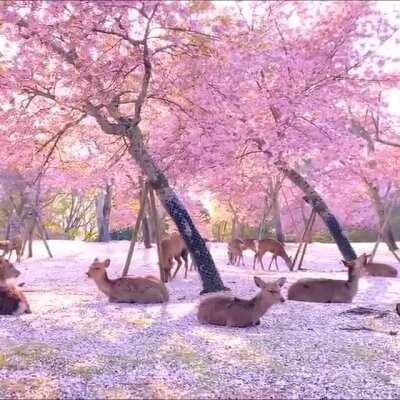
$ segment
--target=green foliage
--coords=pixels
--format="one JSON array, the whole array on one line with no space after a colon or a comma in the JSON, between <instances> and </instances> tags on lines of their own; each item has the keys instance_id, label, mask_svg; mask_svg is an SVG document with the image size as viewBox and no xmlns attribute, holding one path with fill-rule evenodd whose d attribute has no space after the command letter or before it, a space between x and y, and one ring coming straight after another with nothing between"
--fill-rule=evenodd
<instances>
[{"instance_id":1,"label":"green foliage","mask_svg":"<svg viewBox=\"0 0 400 400\"><path fill-rule=\"evenodd\" d=\"M117 230L115 230L110 232L111 240L117 240L115 241L126 240L131 240L133 229L130 227L126 228L124 228Z\"/></svg>"},{"instance_id":2,"label":"green foliage","mask_svg":"<svg viewBox=\"0 0 400 400\"><path fill-rule=\"evenodd\" d=\"M347 236L351 243L352 242L375 242L377 238L377 232L373 230L358 229L357 228L353 229L352 229L347 232Z\"/></svg>"}]
</instances>

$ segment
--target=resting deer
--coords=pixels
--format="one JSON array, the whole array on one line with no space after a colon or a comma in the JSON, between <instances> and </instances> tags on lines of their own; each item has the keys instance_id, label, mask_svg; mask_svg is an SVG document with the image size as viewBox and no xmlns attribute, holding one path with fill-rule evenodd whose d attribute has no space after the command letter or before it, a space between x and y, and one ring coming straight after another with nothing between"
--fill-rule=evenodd
<instances>
[{"instance_id":1,"label":"resting deer","mask_svg":"<svg viewBox=\"0 0 400 400\"><path fill-rule=\"evenodd\" d=\"M20 315L26 313L31 313L29 305L25 296L21 290L17 286L9 284L6 280L16 278L20 275L20 272L7 260L0 258L0 315Z\"/></svg>"},{"instance_id":2,"label":"resting deer","mask_svg":"<svg viewBox=\"0 0 400 400\"><path fill-rule=\"evenodd\" d=\"M265 253L269 252L273 254L271 261L269 265L268 269L269 271L274 260L275 264L277 270L279 270L277 260L278 257L281 257L285 262L290 271L292 268L292 260L288 255L283 245L279 242L273 239L264 239L258 241L257 249L256 253L254 257L253 265L253 269L255 269L257 258L263 270L265 270L262 260Z\"/></svg>"},{"instance_id":3,"label":"resting deer","mask_svg":"<svg viewBox=\"0 0 400 400\"><path fill-rule=\"evenodd\" d=\"M284 302L285 301L280 292L282 286L283 286L287 278L280 278L273 282L266 282L258 277L254 277L255 284L262 290L254 297L250 300L241 299L222 293L215 294L202 300L200 303L197 316L200 323L205 324L210 324L234 327L246 327L260 324L260 319L272 305Z\"/></svg>"},{"instance_id":4,"label":"resting deer","mask_svg":"<svg viewBox=\"0 0 400 400\"><path fill-rule=\"evenodd\" d=\"M109 299L110 302L131 303L139 303L143 304L154 303L161 303L169 301L169 295L166 287L160 280L153 276L139 277L125 277L114 279L109 279L106 270L110 264L110 260L106 259L103 263L96 258L90 267L87 273L88 277L94 279L97 286Z\"/></svg>"},{"instance_id":5,"label":"resting deer","mask_svg":"<svg viewBox=\"0 0 400 400\"><path fill-rule=\"evenodd\" d=\"M367 255L367 263L365 267L366 271L367 271L367 275L371 276L380 277L397 277L398 273L397 269L394 267L386 264L380 263L376 263L368 261L370 259L371 255Z\"/></svg>"},{"instance_id":6,"label":"resting deer","mask_svg":"<svg viewBox=\"0 0 400 400\"><path fill-rule=\"evenodd\" d=\"M23 243L22 237L18 235L18 236L14 237L13 239L4 241L0 241L0 251L3 250L3 257L9 254L8 260L12 257L12 252L15 251L17 258L17 260L18 264L21 260L22 253Z\"/></svg>"},{"instance_id":7,"label":"resting deer","mask_svg":"<svg viewBox=\"0 0 400 400\"><path fill-rule=\"evenodd\" d=\"M177 274L182 264L182 258L184 261L185 272L184 277L187 278L188 266L188 250L185 243L179 233L174 232L167 238L162 240L160 245L161 247L162 257L163 261L162 264L164 272L164 281L167 282L172 280ZM178 263L175 271L173 275L171 276L173 265L173 259L175 259Z\"/></svg>"},{"instance_id":8,"label":"resting deer","mask_svg":"<svg viewBox=\"0 0 400 400\"><path fill-rule=\"evenodd\" d=\"M343 264L348 268L348 280L320 279L308 278L299 280L290 286L288 290L288 299L291 300L324 303L351 303L357 293L359 280L366 272L365 267L367 260L367 256L363 254L353 261L343 261Z\"/></svg>"}]
</instances>

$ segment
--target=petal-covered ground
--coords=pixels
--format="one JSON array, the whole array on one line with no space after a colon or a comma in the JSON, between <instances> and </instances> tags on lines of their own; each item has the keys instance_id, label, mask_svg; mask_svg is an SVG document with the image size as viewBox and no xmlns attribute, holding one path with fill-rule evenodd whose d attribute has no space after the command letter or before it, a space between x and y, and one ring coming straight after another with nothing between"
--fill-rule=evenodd
<instances>
[{"instance_id":1,"label":"petal-covered ground","mask_svg":"<svg viewBox=\"0 0 400 400\"><path fill-rule=\"evenodd\" d=\"M394 312L394 304L400 301L400 279L362 278L359 293L352 304L345 305L287 302L271 309L257 327L242 329L202 326L195 319L201 286L197 272L191 272L186 281L181 273L168 287L172 298L166 306L154 305L148 306L109 304L85 273L94 257L111 258L110 277L120 276L128 246L128 242L114 242L107 244L60 241L50 241L55 258L47 259L42 243L35 243L35 257L18 266L33 313L19 317L0 317L0 398L95 398L114 399L137 398L291 398L400 398L400 319ZM312 244L309 249L304 262L309 271L289 273L282 262L279 272L255 271L265 279L274 279L285 275L290 283L305 276L346 278L338 251L333 244ZM212 243L212 252L225 283L238 295L248 298L258 292L253 282L252 253L246 250L246 267L226 266L226 245ZM130 274L157 274L156 248L145 250L140 246L136 249ZM383 246L375 259L396 266L396 261ZM364 315L346 312L361 306L373 308L376 312ZM354 244L357 252L372 250L373 244ZM295 245L288 245L289 253L294 255ZM264 259L268 266L269 255Z\"/></svg>"}]
</instances>

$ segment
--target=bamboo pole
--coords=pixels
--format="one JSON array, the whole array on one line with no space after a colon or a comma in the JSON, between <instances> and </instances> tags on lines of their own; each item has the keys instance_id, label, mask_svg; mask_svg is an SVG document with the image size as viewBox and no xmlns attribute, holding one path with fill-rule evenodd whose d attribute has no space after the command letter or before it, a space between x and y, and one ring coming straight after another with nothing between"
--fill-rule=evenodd
<instances>
[{"instance_id":1,"label":"bamboo pole","mask_svg":"<svg viewBox=\"0 0 400 400\"><path fill-rule=\"evenodd\" d=\"M163 261L161 245L160 230L158 215L156 207L155 200L154 192L152 188L151 187L149 191L150 197L150 205L152 216L154 223L156 231L156 238L157 250L159 262L159 266L160 278L162 282L165 282Z\"/></svg>"},{"instance_id":2,"label":"bamboo pole","mask_svg":"<svg viewBox=\"0 0 400 400\"><path fill-rule=\"evenodd\" d=\"M140 227L141 222L143 217L146 205L146 202L148 194L148 184L146 183L142 192L140 200L140 204L139 211L135 225L132 235L129 248L127 257L123 271L122 276L127 276L132 259L132 258Z\"/></svg>"}]
</instances>

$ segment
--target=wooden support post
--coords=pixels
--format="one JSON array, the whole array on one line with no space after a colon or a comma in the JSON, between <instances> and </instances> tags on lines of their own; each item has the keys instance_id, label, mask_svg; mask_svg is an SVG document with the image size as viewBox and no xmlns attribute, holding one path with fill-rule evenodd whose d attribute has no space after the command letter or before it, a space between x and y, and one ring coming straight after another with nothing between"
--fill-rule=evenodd
<instances>
[{"instance_id":1,"label":"wooden support post","mask_svg":"<svg viewBox=\"0 0 400 400\"><path fill-rule=\"evenodd\" d=\"M301 270L303 262L307 247L309 243L309 235L311 234L313 226L315 222L316 218L316 212L313 210L312 214L311 214L309 226L307 233L305 237L305 240L301 255L297 269L297 270Z\"/></svg>"},{"instance_id":2,"label":"wooden support post","mask_svg":"<svg viewBox=\"0 0 400 400\"><path fill-rule=\"evenodd\" d=\"M389 206L384 223L383 224L380 228L378 234L377 239L370 257L370 262L372 262L376 254L378 247L382 240L384 231L390 219L391 215L393 209L395 204L395 200L392 200ZM395 255L396 259L400 260L396 254L393 251L391 252Z\"/></svg>"},{"instance_id":3,"label":"wooden support post","mask_svg":"<svg viewBox=\"0 0 400 400\"><path fill-rule=\"evenodd\" d=\"M308 233L310 229L310 226L315 214L315 210L313 208L308 219L302 235L300 239L299 245L296 252L293 262L293 269L291 270L294 270L298 256L299 256L303 246L303 242L304 242Z\"/></svg>"},{"instance_id":4,"label":"wooden support post","mask_svg":"<svg viewBox=\"0 0 400 400\"><path fill-rule=\"evenodd\" d=\"M160 280L165 283L164 270L162 252L161 246L160 229L158 215L156 207L155 200L154 192L152 188L150 188L149 192L150 202L150 206L152 217L154 224L156 232L156 241L159 264Z\"/></svg>"},{"instance_id":5,"label":"wooden support post","mask_svg":"<svg viewBox=\"0 0 400 400\"><path fill-rule=\"evenodd\" d=\"M127 257L123 271L122 276L123 277L127 275L131 263L134 250L138 235L140 229L140 225L145 211L149 188L147 183L146 183L142 192L140 200L139 212L138 213L137 218L134 229L131 239Z\"/></svg>"},{"instance_id":6,"label":"wooden support post","mask_svg":"<svg viewBox=\"0 0 400 400\"><path fill-rule=\"evenodd\" d=\"M36 219L36 225L39 235L40 235L45 246L50 258L53 258L50 248L46 239L44 227L41 222L39 216L37 216Z\"/></svg>"}]
</instances>

